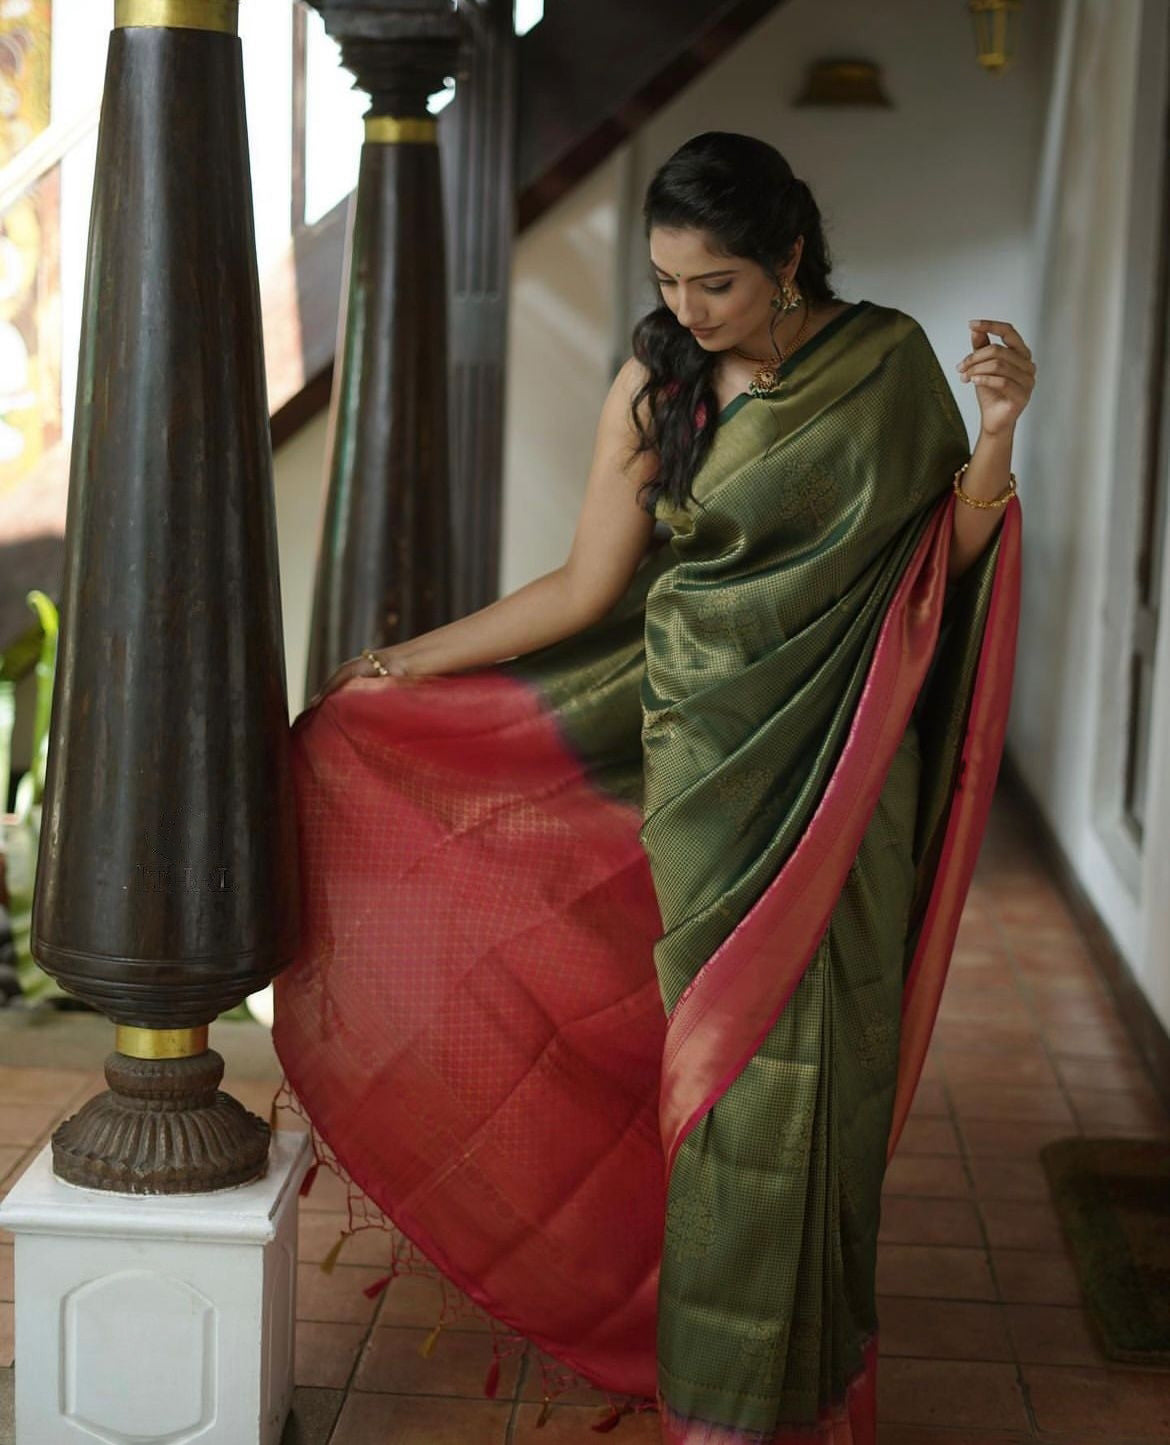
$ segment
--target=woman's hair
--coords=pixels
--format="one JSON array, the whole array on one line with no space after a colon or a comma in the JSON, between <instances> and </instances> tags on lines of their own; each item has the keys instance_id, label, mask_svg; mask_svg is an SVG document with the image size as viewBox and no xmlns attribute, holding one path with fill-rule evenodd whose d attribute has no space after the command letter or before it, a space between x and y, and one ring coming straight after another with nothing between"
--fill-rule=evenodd
<instances>
[{"instance_id":1,"label":"woman's hair","mask_svg":"<svg viewBox=\"0 0 1170 1445\"><path fill-rule=\"evenodd\" d=\"M707 132L688 140L657 171L647 189L643 211L647 238L654 227L702 230L709 247L717 253L758 262L772 277L790 256L796 239L803 234L804 247L795 278L799 290L812 302L836 299L827 279L831 266L818 208L806 184L795 177L785 157L764 141L737 133ZM655 451L659 470L638 492L642 505L650 512L661 495L679 507L692 497L691 484L712 444L718 408L712 382L718 354L702 348L664 303L639 320L633 332L633 353L649 373L632 402L638 439L636 453Z\"/></svg>"}]
</instances>

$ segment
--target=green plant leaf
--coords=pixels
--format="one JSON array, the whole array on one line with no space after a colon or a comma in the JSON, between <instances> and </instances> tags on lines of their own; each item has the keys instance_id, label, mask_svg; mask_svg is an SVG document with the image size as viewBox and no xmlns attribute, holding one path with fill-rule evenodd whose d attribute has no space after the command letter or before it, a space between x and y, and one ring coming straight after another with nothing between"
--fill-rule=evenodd
<instances>
[{"instance_id":1,"label":"green plant leaf","mask_svg":"<svg viewBox=\"0 0 1170 1445\"><path fill-rule=\"evenodd\" d=\"M0 814L7 810L9 788L11 784L11 753L12 739L15 723L15 683L0 675ZM3 665L3 656L0 654L0 669Z\"/></svg>"},{"instance_id":2,"label":"green plant leaf","mask_svg":"<svg viewBox=\"0 0 1170 1445\"><path fill-rule=\"evenodd\" d=\"M43 795L47 763L49 732L58 641L58 610L50 597L38 590L28 593L27 602L37 615L42 632L42 642L36 664L36 701L34 714L31 769L33 802L39 803Z\"/></svg>"}]
</instances>

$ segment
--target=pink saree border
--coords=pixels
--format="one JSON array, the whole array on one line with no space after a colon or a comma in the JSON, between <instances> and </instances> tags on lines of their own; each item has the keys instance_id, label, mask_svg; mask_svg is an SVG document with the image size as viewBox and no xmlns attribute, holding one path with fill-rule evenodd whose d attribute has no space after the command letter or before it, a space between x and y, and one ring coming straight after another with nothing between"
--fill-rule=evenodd
<instances>
[{"instance_id":1,"label":"pink saree border","mask_svg":"<svg viewBox=\"0 0 1170 1445\"><path fill-rule=\"evenodd\" d=\"M668 1021L660 1097L660 1124L668 1172L685 1137L724 1094L766 1037L800 980L823 933L869 821L930 664L941 620L955 500L950 493L938 506L892 597L840 758L803 837L764 894L707 961L679 999ZM986 809L948 825L947 847L936 872L918 957L929 962L927 976L933 980L945 968ZM1007 654L1000 638L995 673L999 686L980 690L980 713L969 720L962 754L967 767L978 752L981 796L988 807L1006 721L1015 625ZM984 676L988 637L996 639L1018 598L1018 504L1009 507L1003 520L1007 550L1000 555L978 675ZM914 1052L900 1059L898 1093L904 1117L934 1017L928 993L910 1013ZM995 742L978 738L978 729L991 727ZM950 907L940 904L942 892L949 888Z\"/></svg>"},{"instance_id":2,"label":"pink saree border","mask_svg":"<svg viewBox=\"0 0 1170 1445\"><path fill-rule=\"evenodd\" d=\"M888 1157L893 1155L909 1110L929 1045L967 892L970 884L991 805L1006 731L1015 660L1020 592L1021 520L1017 504L1008 506L1000 533L1000 549L961 754L959 778L952 801L936 874L904 992L899 1064Z\"/></svg>"}]
</instances>

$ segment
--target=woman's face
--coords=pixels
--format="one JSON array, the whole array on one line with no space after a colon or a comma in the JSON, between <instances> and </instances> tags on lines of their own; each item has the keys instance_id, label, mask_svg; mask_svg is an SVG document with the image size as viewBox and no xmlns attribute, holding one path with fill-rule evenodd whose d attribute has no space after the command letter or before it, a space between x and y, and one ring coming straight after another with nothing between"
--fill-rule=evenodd
<instances>
[{"instance_id":1,"label":"woman's face","mask_svg":"<svg viewBox=\"0 0 1170 1445\"><path fill-rule=\"evenodd\" d=\"M710 249L707 236L699 230L652 228L649 241L651 264L664 302L704 349L722 351L767 336L772 314L770 303L779 286L756 261L723 255ZM776 276L790 279L798 267L803 241L798 239L793 255Z\"/></svg>"}]
</instances>

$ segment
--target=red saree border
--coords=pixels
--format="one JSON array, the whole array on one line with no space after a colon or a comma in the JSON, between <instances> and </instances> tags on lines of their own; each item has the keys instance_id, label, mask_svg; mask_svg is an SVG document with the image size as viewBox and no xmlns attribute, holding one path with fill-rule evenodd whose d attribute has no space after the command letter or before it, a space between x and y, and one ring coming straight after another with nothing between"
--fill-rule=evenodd
<instances>
[{"instance_id":1,"label":"red saree border","mask_svg":"<svg viewBox=\"0 0 1170 1445\"><path fill-rule=\"evenodd\" d=\"M802 838L769 887L701 969L679 999L668 1021L660 1097L660 1124L668 1172L685 1137L724 1094L766 1037L803 975L828 922L873 811L931 662L942 614L955 499L949 492L930 520L891 600L840 758ZM974 814L965 828L957 825L952 846L937 870L928 906L929 954L937 974L939 957L946 964L945 927L962 901L968 880L959 875L979 837ZM1018 591L1018 506L1007 508L1008 551L997 559L994 617L989 617L984 639L998 630ZM980 692L981 712L968 726L963 757L979 748L975 729L995 723L1000 746L1006 721L1011 655L1005 655L995 668L1000 687ZM999 757L999 746L984 746L980 776L989 801ZM929 999L924 993L922 1006L913 1011L911 1026L923 1054L934 1012L923 1023ZM951 908L939 905L942 890L950 888ZM1002 590L1001 577L1012 572L1012 591ZM900 1067L899 1093L906 1095Z\"/></svg>"},{"instance_id":2,"label":"red saree border","mask_svg":"<svg viewBox=\"0 0 1170 1445\"><path fill-rule=\"evenodd\" d=\"M1000 532L998 557L959 764L959 777L952 799L940 857L919 938L904 989L899 1065L887 1157L893 1155L910 1107L930 1041L965 900L972 877L991 805L1006 732L1016 650L1020 587L1021 522L1018 503L1007 507Z\"/></svg>"},{"instance_id":3,"label":"red saree border","mask_svg":"<svg viewBox=\"0 0 1170 1445\"><path fill-rule=\"evenodd\" d=\"M658 1400L663 1445L876 1445L876 1382L879 1350L876 1332L863 1344L861 1369L849 1383L841 1403L823 1411L817 1422L804 1427L789 1426L772 1433L742 1430L714 1423L685 1418L673 1410L659 1393Z\"/></svg>"}]
</instances>

